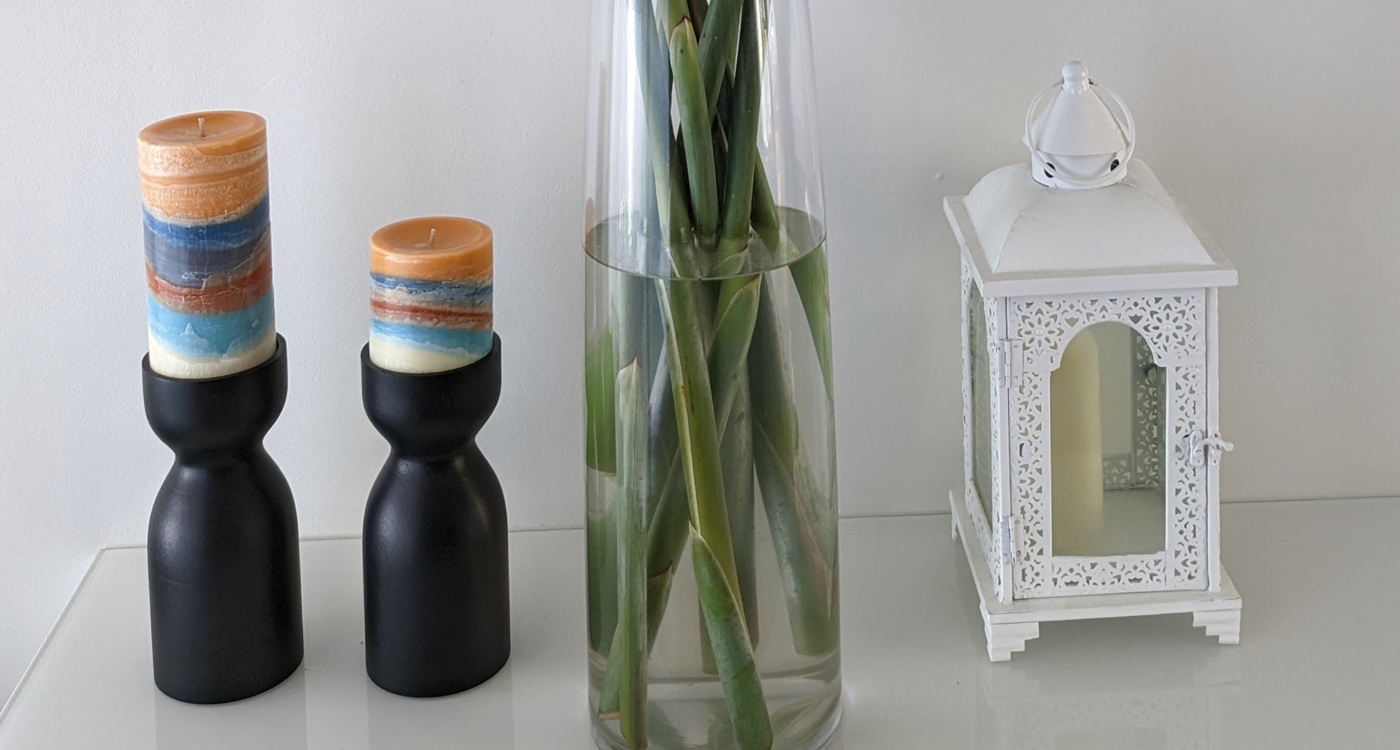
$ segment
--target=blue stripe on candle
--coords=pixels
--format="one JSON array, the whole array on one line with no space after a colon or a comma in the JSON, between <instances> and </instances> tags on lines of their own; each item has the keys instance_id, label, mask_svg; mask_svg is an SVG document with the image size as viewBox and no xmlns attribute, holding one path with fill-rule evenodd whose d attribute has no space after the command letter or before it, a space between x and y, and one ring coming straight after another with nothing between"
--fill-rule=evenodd
<instances>
[{"instance_id":1,"label":"blue stripe on candle","mask_svg":"<svg viewBox=\"0 0 1400 750\"><path fill-rule=\"evenodd\" d=\"M371 334L392 340L402 345L423 350L483 356L491 350L493 334L491 330L466 330L388 323L375 319L371 319Z\"/></svg>"},{"instance_id":2,"label":"blue stripe on candle","mask_svg":"<svg viewBox=\"0 0 1400 750\"><path fill-rule=\"evenodd\" d=\"M456 308L471 307L490 307L492 303L492 280L488 277L482 280L436 281L411 279L375 274L371 274L371 293L382 295L392 292L405 293L412 296L414 303L438 303Z\"/></svg>"},{"instance_id":3,"label":"blue stripe on candle","mask_svg":"<svg viewBox=\"0 0 1400 750\"><path fill-rule=\"evenodd\" d=\"M250 273L256 265L248 262L256 255L260 244L269 238L270 229L242 245L227 247L211 247L197 248L173 243L148 229L145 234L145 250L147 259L156 275L172 284L188 287L202 287L210 277L222 274L228 274L245 265Z\"/></svg>"},{"instance_id":4,"label":"blue stripe on candle","mask_svg":"<svg viewBox=\"0 0 1400 750\"><path fill-rule=\"evenodd\" d=\"M170 244L195 249L226 249L245 245L259 237L267 230L270 220L268 197L264 197L247 212L234 218L200 224L189 225L162 221L143 207L144 222L148 236L153 234Z\"/></svg>"},{"instance_id":5,"label":"blue stripe on candle","mask_svg":"<svg viewBox=\"0 0 1400 750\"><path fill-rule=\"evenodd\" d=\"M219 315L203 315L183 313L167 308L148 293L148 323L151 333L173 354L192 359L211 359L236 356L245 352L261 342L274 327L274 312L273 295L271 290L254 304L240 311Z\"/></svg>"}]
</instances>

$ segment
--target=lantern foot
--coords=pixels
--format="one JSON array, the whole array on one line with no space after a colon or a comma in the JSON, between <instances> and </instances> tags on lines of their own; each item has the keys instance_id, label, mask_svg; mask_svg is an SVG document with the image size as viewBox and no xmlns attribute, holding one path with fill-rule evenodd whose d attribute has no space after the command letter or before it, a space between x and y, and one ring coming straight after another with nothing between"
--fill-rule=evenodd
<instances>
[{"instance_id":1,"label":"lantern foot","mask_svg":"<svg viewBox=\"0 0 1400 750\"><path fill-rule=\"evenodd\" d=\"M1223 610L1198 611L1193 614L1193 623L1195 627L1204 628L1208 636L1218 638L1221 644L1230 645L1236 645L1240 643L1242 609L1236 608Z\"/></svg>"},{"instance_id":2,"label":"lantern foot","mask_svg":"<svg viewBox=\"0 0 1400 750\"><path fill-rule=\"evenodd\" d=\"M1028 641L1040 637L1039 622L993 623L983 608L984 629L986 637L988 655L991 661L996 662L1009 661L1012 654L1024 651Z\"/></svg>"}]
</instances>

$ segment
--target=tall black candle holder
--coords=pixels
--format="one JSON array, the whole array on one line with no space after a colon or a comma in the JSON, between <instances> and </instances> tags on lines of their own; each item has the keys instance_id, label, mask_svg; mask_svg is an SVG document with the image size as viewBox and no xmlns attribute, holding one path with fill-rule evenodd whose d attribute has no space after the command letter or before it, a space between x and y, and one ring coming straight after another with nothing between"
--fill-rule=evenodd
<instances>
[{"instance_id":1,"label":"tall black candle holder","mask_svg":"<svg viewBox=\"0 0 1400 750\"><path fill-rule=\"evenodd\" d=\"M295 671L304 658L297 517L289 484L261 443L285 405L287 390L286 342L278 335L275 355L259 367L229 376L203 380L184 380L159 376L143 359L143 382L146 417L157 436L176 453L175 463L156 497L148 529L148 565L154 670L157 688L176 700L201 704L222 703L250 697L278 685Z\"/></svg>"},{"instance_id":2,"label":"tall black candle holder","mask_svg":"<svg viewBox=\"0 0 1400 750\"><path fill-rule=\"evenodd\" d=\"M411 697L440 696L460 692L486 681L504 667L510 652L509 597L506 511L503 492L495 473L475 443L475 437L495 409L501 392L500 339L495 335L491 352L479 362L445 373L409 374L387 371L372 363L367 346L361 353L364 404L370 420L391 445L391 453L369 496L364 523L363 552L367 672L373 681L387 691Z\"/></svg>"}]
</instances>

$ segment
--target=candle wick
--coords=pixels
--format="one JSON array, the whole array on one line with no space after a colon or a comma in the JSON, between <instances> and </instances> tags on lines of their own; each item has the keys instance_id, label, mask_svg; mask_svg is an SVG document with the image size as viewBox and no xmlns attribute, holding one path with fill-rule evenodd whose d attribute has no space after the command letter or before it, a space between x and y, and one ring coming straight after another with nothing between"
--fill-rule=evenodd
<instances>
[{"instance_id":1,"label":"candle wick","mask_svg":"<svg viewBox=\"0 0 1400 750\"><path fill-rule=\"evenodd\" d=\"M203 138L206 137L205 126L205 118L199 117L197 120L198 131L199 137Z\"/></svg>"},{"instance_id":2,"label":"candle wick","mask_svg":"<svg viewBox=\"0 0 1400 750\"><path fill-rule=\"evenodd\" d=\"M428 248L432 248L435 242L437 232L436 228L430 228L430 233L427 245Z\"/></svg>"}]
</instances>

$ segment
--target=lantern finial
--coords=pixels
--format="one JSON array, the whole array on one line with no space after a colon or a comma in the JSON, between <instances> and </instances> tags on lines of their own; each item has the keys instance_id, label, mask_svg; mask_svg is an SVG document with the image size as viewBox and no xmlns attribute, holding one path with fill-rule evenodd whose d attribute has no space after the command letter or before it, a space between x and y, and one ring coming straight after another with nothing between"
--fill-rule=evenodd
<instances>
[{"instance_id":1,"label":"lantern finial","mask_svg":"<svg viewBox=\"0 0 1400 750\"><path fill-rule=\"evenodd\" d=\"M1082 62L1075 60L1065 64L1062 70L1063 84L1064 90L1073 93L1083 93L1092 83L1089 77L1087 68Z\"/></svg>"},{"instance_id":2,"label":"lantern finial","mask_svg":"<svg viewBox=\"0 0 1400 750\"><path fill-rule=\"evenodd\" d=\"M1034 99L1027 113L1025 142L1031 152L1033 177L1042 184L1054 188L1081 189L1102 187L1120 182L1126 174L1126 167L1135 146L1135 128L1131 114L1120 97L1095 83L1082 62L1070 61L1063 66L1061 80L1041 91ZM1115 104L1120 116L1105 101L1105 96Z\"/></svg>"}]
</instances>

